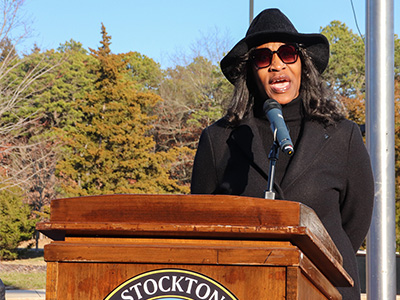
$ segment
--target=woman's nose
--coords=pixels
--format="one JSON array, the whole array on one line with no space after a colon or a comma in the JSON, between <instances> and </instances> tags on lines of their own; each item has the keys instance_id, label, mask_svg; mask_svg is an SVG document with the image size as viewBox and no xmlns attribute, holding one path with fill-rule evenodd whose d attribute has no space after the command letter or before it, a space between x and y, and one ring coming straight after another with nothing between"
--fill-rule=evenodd
<instances>
[{"instance_id":1,"label":"woman's nose","mask_svg":"<svg viewBox=\"0 0 400 300\"><path fill-rule=\"evenodd\" d=\"M272 57L270 68L271 71L279 71L285 68L286 64L281 60L277 54L278 53L274 53Z\"/></svg>"}]
</instances>

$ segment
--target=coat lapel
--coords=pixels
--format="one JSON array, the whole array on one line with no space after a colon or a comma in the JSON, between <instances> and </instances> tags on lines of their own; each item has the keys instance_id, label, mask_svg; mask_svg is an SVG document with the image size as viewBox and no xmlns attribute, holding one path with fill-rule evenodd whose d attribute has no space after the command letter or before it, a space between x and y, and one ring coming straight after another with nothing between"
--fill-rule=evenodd
<instances>
[{"instance_id":1,"label":"coat lapel","mask_svg":"<svg viewBox=\"0 0 400 300\"><path fill-rule=\"evenodd\" d=\"M294 184L297 179L307 173L312 163L324 149L324 147L331 137L331 126L325 129L323 125L317 122L309 121L310 122L305 121L303 132L297 147L295 149L295 153L283 179L281 186L284 192Z\"/></svg>"},{"instance_id":2,"label":"coat lapel","mask_svg":"<svg viewBox=\"0 0 400 300\"><path fill-rule=\"evenodd\" d=\"M330 139L333 132L331 127L325 128L321 123L306 120L301 138L295 149L295 153L289 165L281 185L274 184L275 188L280 195L284 197L285 190L289 189L295 182L300 177L307 173L312 163L319 155L323 151L326 144ZM267 180L269 171L269 162L266 150L267 145L264 145L262 141L256 125L254 119L250 117L239 126L232 131L230 138L241 151L245 157L249 160L251 165Z\"/></svg>"},{"instance_id":3,"label":"coat lapel","mask_svg":"<svg viewBox=\"0 0 400 300\"><path fill-rule=\"evenodd\" d=\"M266 147L262 142L256 125L254 120L251 116L250 118L246 119L242 124L233 130L230 137L235 144L240 148L242 152L247 158L250 162L253 167L266 179L268 178L268 165L269 163L265 148Z\"/></svg>"}]
</instances>

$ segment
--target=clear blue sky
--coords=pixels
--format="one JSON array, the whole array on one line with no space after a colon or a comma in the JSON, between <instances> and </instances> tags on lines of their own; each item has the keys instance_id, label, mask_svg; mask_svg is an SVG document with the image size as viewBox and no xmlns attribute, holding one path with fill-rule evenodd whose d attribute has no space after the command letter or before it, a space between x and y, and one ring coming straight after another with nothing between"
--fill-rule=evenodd
<instances>
[{"instance_id":1,"label":"clear blue sky","mask_svg":"<svg viewBox=\"0 0 400 300\"><path fill-rule=\"evenodd\" d=\"M185 51L197 40L206 34L216 29L228 36L231 47L244 36L249 24L249 0L90 0L26 0L23 8L25 15L31 18L31 27L34 31L34 35L25 44L29 50L35 42L43 49L54 49L66 41L73 39L83 44L84 48L97 48L101 39L100 29L102 21L106 27L108 34L112 36L111 50L115 53L125 53L131 51L137 51L157 61L164 67L169 65L168 57L178 50ZM254 0L254 17L265 8L278 7L291 19L298 31L305 33L319 32L320 28L325 26L335 19L344 23L355 32L358 32L355 21L350 0L336 0L332 1L322 0ZM361 33L365 35L365 10L366 0L353 0L356 16ZM395 0L395 33L400 34L399 9L397 0Z\"/></svg>"}]
</instances>

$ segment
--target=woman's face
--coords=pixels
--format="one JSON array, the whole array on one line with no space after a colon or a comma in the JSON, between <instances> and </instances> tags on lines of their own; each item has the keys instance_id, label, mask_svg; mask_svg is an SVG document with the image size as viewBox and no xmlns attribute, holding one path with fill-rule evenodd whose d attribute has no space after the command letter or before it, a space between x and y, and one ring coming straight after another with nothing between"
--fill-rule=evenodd
<instances>
[{"instance_id":1,"label":"woman's face","mask_svg":"<svg viewBox=\"0 0 400 300\"><path fill-rule=\"evenodd\" d=\"M272 57L271 64L267 67L257 69L254 65L253 69L256 76L255 77L259 88L264 88L268 96L283 105L289 103L299 95L301 80L301 61L299 57L295 63L285 64L275 52ZM257 49L262 48L268 48L272 51L276 51L281 46L285 44L280 42L270 42L259 46Z\"/></svg>"}]
</instances>

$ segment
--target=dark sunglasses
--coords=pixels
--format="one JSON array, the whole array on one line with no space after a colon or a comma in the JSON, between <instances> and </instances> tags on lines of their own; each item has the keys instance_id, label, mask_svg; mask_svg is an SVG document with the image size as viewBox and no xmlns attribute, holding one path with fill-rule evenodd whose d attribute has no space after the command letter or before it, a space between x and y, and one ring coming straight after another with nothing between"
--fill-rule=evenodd
<instances>
[{"instance_id":1,"label":"dark sunglasses","mask_svg":"<svg viewBox=\"0 0 400 300\"><path fill-rule=\"evenodd\" d=\"M298 58L298 51L299 53L298 47L288 44L280 46L277 51L273 51L268 48L261 48L253 50L252 55L251 53L251 58L257 69L265 68L271 65L272 59L274 54L276 53L283 63L288 64L292 64L296 62Z\"/></svg>"}]
</instances>

